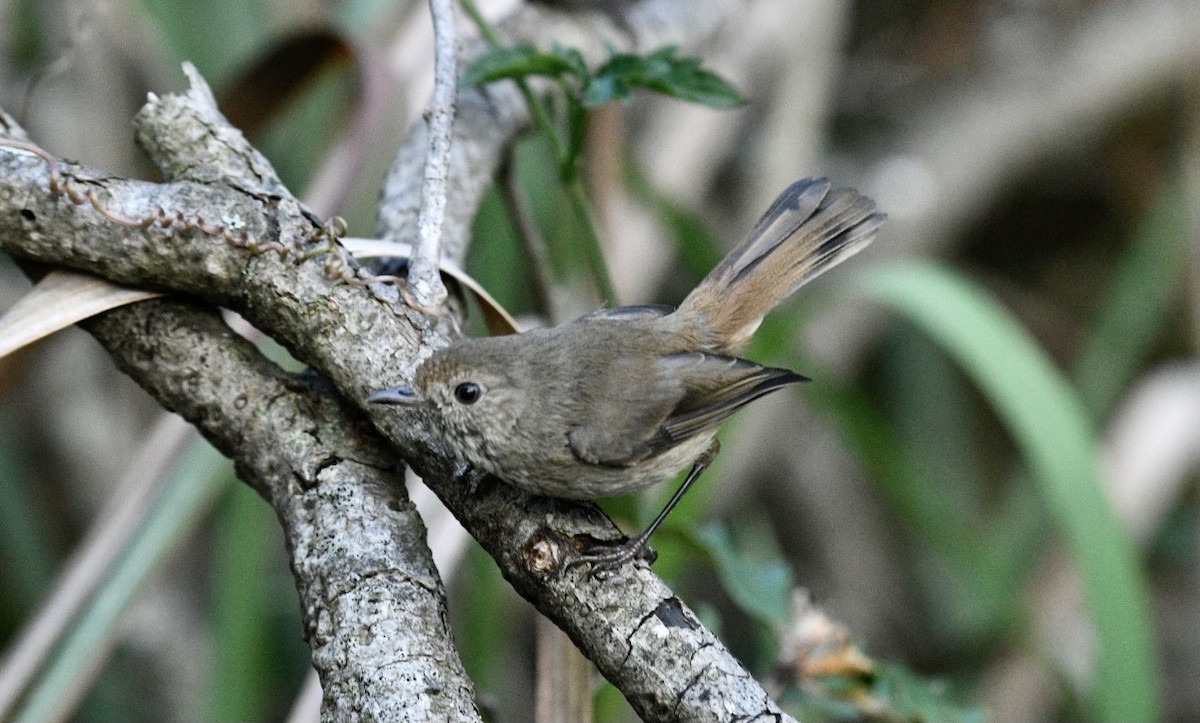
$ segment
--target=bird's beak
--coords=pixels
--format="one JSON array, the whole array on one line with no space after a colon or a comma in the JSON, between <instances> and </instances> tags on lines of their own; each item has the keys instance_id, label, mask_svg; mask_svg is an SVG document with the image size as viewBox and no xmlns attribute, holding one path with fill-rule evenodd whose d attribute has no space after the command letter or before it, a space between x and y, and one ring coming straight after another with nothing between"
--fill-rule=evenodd
<instances>
[{"instance_id":1,"label":"bird's beak","mask_svg":"<svg viewBox=\"0 0 1200 723\"><path fill-rule=\"evenodd\" d=\"M373 393L365 399L369 403L380 404L403 405L412 405L420 403L424 401L415 391L410 385L402 385Z\"/></svg>"}]
</instances>

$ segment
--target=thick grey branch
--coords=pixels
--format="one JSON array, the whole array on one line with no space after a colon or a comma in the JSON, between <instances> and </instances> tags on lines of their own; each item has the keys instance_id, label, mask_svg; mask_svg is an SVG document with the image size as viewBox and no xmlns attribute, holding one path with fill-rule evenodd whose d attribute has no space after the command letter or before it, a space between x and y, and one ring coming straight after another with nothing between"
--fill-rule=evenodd
<instances>
[{"instance_id":1,"label":"thick grey branch","mask_svg":"<svg viewBox=\"0 0 1200 723\"><path fill-rule=\"evenodd\" d=\"M425 527L403 491L403 477L395 472L390 449L364 419L324 386L284 375L246 341L232 332L214 311L181 301L156 300L113 311L85 324L125 371L166 406L193 422L214 445L236 462L238 473L271 503L284 528L314 666L321 676L326 716L387 719L401 709L415 714L412 719L478 720L472 687L450 637L444 593L425 540Z\"/></svg>"},{"instance_id":2,"label":"thick grey branch","mask_svg":"<svg viewBox=\"0 0 1200 723\"><path fill-rule=\"evenodd\" d=\"M314 666L322 678L326 714L386 717L398 709L424 711L429 719L477 719L471 685L452 642L446 618L445 595L426 544L422 521L403 493L403 477L394 471L393 453L372 428L328 388L286 376L223 323L215 311L180 301L163 299L113 311L84 325L105 345L120 367L166 406L188 419L236 464L240 475L271 503L284 527ZM170 137L152 150L172 172L182 176L207 175L212 182L237 182L257 190L276 185L273 170L233 128L224 128L225 153ZM196 119L204 117L206 87L201 87L173 113L200 99ZM6 134L20 133L10 119L4 118ZM201 145L212 136L198 135Z\"/></svg>"}]
</instances>

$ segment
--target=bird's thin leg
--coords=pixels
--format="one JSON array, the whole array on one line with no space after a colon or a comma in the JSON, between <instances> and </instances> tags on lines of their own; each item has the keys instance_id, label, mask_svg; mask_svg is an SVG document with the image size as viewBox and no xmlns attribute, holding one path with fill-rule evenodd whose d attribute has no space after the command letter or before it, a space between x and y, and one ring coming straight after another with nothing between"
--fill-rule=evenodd
<instances>
[{"instance_id":1,"label":"bird's thin leg","mask_svg":"<svg viewBox=\"0 0 1200 723\"><path fill-rule=\"evenodd\" d=\"M599 544L583 551L580 558L571 563L576 564L586 562L591 563L593 572L603 571L617 567L643 554L651 537L681 500L686 492L713 461L721 446L716 439L694 463L684 481L652 523L642 533L618 543Z\"/></svg>"}]
</instances>

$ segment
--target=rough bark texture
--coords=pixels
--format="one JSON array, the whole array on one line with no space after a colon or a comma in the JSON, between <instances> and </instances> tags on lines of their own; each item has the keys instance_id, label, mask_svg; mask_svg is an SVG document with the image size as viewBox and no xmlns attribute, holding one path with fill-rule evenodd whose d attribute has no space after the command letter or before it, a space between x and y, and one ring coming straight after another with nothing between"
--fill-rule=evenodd
<instances>
[{"instance_id":1,"label":"rough bark texture","mask_svg":"<svg viewBox=\"0 0 1200 723\"><path fill-rule=\"evenodd\" d=\"M394 454L367 422L318 379L299 379L282 373L248 342L232 332L212 309L177 300L154 300L111 312L85 324L124 370L166 406L193 422L212 443L236 462L238 474L270 502L284 528L314 667L320 672L327 716L390 719L402 711L409 720L477 720L472 687L450 638L444 592L425 541L425 528L403 492L403 476L395 472Z\"/></svg>"}]
</instances>

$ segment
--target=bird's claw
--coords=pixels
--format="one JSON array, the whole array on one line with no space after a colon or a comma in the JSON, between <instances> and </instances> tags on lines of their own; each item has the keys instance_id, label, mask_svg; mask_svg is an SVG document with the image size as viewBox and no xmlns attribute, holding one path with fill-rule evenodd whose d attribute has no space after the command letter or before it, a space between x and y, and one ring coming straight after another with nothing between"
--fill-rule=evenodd
<instances>
[{"instance_id":1,"label":"bird's claw","mask_svg":"<svg viewBox=\"0 0 1200 723\"><path fill-rule=\"evenodd\" d=\"M657 559L657 552L647 544L647 540L640 536L614 541L599 540L585 535L583 546L578 555L566 564L567 569L578 565L587 563L591 565L591 576L596 577L620 567L633 560L644 559L650 565Z\"/></svg>"}]
</instances>

